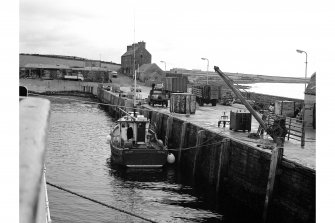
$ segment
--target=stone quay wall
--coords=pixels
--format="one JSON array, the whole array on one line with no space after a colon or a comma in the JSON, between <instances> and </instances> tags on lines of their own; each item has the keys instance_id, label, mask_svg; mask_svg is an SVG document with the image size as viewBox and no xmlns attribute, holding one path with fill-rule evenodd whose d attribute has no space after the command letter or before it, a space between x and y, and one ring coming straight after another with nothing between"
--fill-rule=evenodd
<instances>
[{"instance_id":1,"label":"stone quay wall","mask_svg":"<svg viewBox=\"0 0 335 223\"><path fill-rule=\"evenodd\" d=\"M145 108L139 112L152 120L156 127L158 137L163 140L168 135L168 147L175 156L177 166L198 185L204 185L206 189L213 192L219 199L226 195L232 197L238 202L255 211L261 220L267 195L272 161L272 155L270 151L261 149L240 141L236 141L175 117ZM267 222L316 222L316 175L315 170L301 165L282 157L276 172L272 195L268 205ZM33 91L41 93L80 92L96 95L99 100L109 105L104 106L111 115L116 118L120 117L123 113L120 108L126 111L131 111L132 100L125 98L120 98L118 94L103 90L101 84L82 82L64 82L56 80L48 81L33 80L35 83L20 80L20 85L24 85Z\"/></svg>"},{"instance_id":2,"label":"stone quay wall","mask_svg":"<svg viewBox=\"0 0 335 223\"><path fill-rule=\"evenodd\" d=\"M267 194L267 186L269 183L269 178L270 166L272 157L271 152L263 150L248 144L225 137L196 125L166 114L151 110L147 108L139 111L151 120L156 126L158 137L164 141L165 137L168 136L168 148L174 148L170 151L175 155L177 164L186 174L201 184L205 184L206 188L215 192L219 197L223 194L227 194L255 211L261 219ZM278 169L275 175L275 182L273 188L273 192L268 207L267 222L315 222L316 218L315 214L316 208L316 177L315 170L309 168L288 160L283 157L278 165ZM129 99L121 98L117 95L98 87L97 92L97 96L102 102L110 104L115 106L107 106L107 110L117 118L123 113L118 109L128 104ZM173 131L166 132L169 129L173 129Z\"/></svg>"}]
</instances>

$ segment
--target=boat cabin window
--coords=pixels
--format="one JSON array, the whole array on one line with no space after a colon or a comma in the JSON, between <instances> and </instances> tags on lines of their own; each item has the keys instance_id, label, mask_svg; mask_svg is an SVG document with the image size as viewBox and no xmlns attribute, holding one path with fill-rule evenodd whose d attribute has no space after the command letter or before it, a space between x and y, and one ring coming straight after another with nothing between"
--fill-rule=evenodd
<instances>
[{"instance_id":1,"label":"boat cabin window","mask_svg":"<svg viewBox=\"0 0 335 223\"><path fill-rule=\"evenodd\" d=\"M140 142L145 142L145 132L146 122L138 122L137 125L137 141Z\"/></svg>"},{"instance_id":2,"label":"boat cabin window","mask_svg":"<svg viewBox=\"0 0 335 223\"><path fill-rule=\"evenodd\" d=\"M133 128L132 127L128 127L127 130L127 140L132 139L134 134L133 132Z\"/></svg>"}]
</instances>

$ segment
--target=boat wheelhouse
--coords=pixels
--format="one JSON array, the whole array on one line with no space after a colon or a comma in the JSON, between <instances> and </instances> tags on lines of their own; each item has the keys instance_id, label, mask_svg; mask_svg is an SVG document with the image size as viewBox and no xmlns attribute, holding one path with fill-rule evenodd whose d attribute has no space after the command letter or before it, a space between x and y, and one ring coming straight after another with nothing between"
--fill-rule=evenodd
<instances>
[{"instance_id":1,"label":"boat wheelhouse","mask_svg":"<svg viewBox=\"0 0 335 223\"><path fill-rule=\"evenodd\" d=\"M157 139L156 133L150 127L150 121L142 115L134 115L134 113L130 113L130 114L122 117L117 121L117 125L112 129L110 142L111 154L111 160L113 163L122 165L127 167L140 168L158 168L163 166L166 164L168 152L167 148L164 146L162 141Z\"/></svg>"}]
</instances>

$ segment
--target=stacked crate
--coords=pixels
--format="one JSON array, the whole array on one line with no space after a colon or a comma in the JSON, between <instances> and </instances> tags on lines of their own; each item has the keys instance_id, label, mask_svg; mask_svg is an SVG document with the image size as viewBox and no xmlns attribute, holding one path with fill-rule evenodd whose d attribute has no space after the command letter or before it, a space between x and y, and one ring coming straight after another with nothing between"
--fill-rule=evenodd
<instances>
[{"instance_id":1,"label":"stacked crate","mask_svg":"<svg viewBox=\"0 0 335 223\"><path fill-rule=\"evenodd\" d=\"M171 94L170 103L170 112L174 113L187 114L195 114L196 108L196 99L195 95L188 93L173 93Z\"/></svg>"}]
</instances>

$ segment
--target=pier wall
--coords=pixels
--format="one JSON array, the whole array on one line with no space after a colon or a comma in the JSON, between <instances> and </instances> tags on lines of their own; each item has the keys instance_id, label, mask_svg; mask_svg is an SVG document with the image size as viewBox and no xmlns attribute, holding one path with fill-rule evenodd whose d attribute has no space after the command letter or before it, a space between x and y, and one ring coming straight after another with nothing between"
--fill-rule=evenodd
<instances>
[{"instance_id":1,"label":"pier wall","mask_svg":"<svg viewBox=\"0 0 335 223\"><path fill-rule=\"evenodd\" d=\"M46 146L47 132L50 115L50 102L45 99L38 98L20 97L19 108L19 188L19 216L20 222L30 223L41 222L51 222L45 176L45 157L47 150Z\"/></svg>"},{"instance_id":2,"label":"pier wall","mask_svg":"<svg viewBox=\"0 0 335 223\"><path fill-rule=\"evenodd\" d=\"M98 83L92 82L71 81L65 80L52 80L32 79L20 79L19 82L21 86L23 86L27 87L29 92L34 91L32 92L42 93L63 92L85 92L90 93L94 95L97 95L97 91Z\"/></svg>"},{"instance_id":3,"label":"pier wall","mask_svg":"<svg viewBox=\"0 0 335 223\"><path fill-rule=\"evenodd\" d=\"M206 185L207 189L216 193L219 199L223 194L227 194L256 212L258 216L262 216L265 198L267 193L267 189L271 160L271 152L268 150L263 150L240 141L231 139L205 129L192 123L188 123L176 117L151 110L145 109L140 112L150 119L156 126L158 137L164 141L166 134L167 136L168 123L171 123L173 131L170 132L168 139L168 148L173 148L172 152L176 158L177 165L198 184ZM316 182L315 170L309 168L288 160L284 156L279 164L272 195L268 208L268 222L315 222ZM120 117L121 113L117 106L126 106L128 99L120 98L114 94L98 88L97 93L98 98L105 103L116 105L107 107L108 111L116 117Z\"/></svg>"},{"instance_id":4,"label":"pier wall","mask_svg":"<svg viewBox=\"0 0 335 223\"><path fill-rule=\"evenodd\" d=\"M254 100L257 102L264 104L265 106L269 106L271 104L269 103L273 103L277 100L282 101L292 101L296 102L296 106L298 107L303 105L304 101L303 99L298 99L285 97L270 95L258 93L252 92L246 92L248 93L241 91L243 92L241 92L244 97L249 100Z\"/></svg>"}]
</instances>

